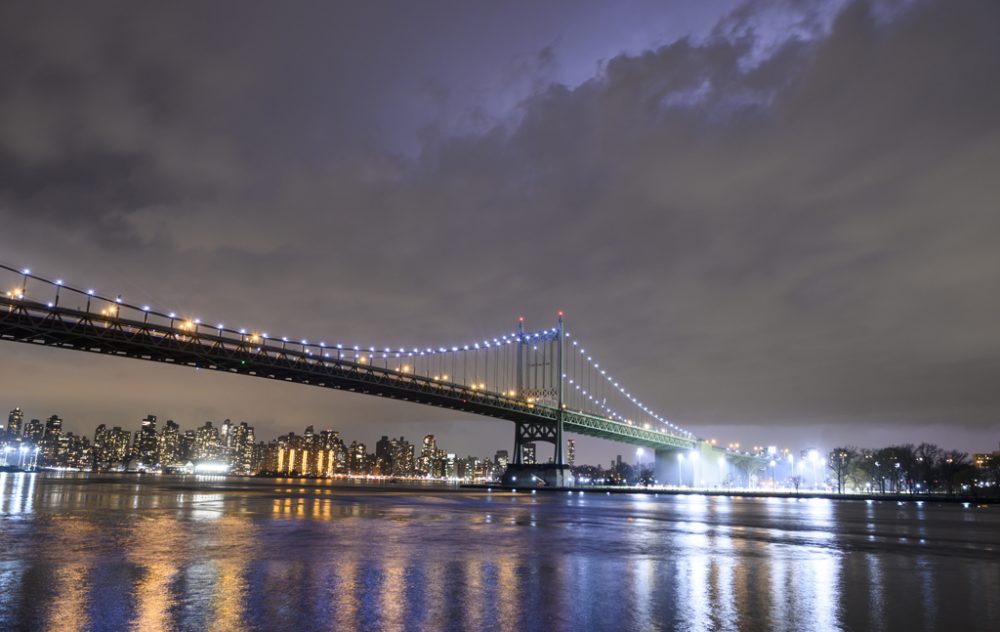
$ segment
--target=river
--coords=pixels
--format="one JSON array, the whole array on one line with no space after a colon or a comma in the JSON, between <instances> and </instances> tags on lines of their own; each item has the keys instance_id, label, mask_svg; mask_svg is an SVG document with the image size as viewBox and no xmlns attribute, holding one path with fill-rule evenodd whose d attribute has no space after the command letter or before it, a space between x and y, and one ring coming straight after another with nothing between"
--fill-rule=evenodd
<instances>
[{"instance_id":1,"label":"river","mask_svg":"<svg viewBox=\"0 0 1000 632\"><path fill-rule=\"evenodd\" d=\"M0 630L547 630L1000 630L1000 507L946 504L588 493L507 492L414 486L364 486L299 479L238 479L121 475L0 473Z\"/></svg>"}]
</instances>

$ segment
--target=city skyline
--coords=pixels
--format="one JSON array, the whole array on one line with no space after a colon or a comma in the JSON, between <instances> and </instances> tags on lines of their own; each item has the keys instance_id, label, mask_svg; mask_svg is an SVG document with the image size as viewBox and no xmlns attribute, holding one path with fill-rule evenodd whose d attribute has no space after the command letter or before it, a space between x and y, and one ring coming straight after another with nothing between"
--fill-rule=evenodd
<instances>
[{"instance_id":1,"label":"city skyline","mask_svg":"<svg viewBox=\"0 0 1000 632\"><path fill-rule=\"evenodd\" d=\"M226 428L244 428L244 438L249 429L249 444L270 445L295 435L296 431L270 435L257 433L255 425L243 419L235 421L227 417L220 422L215 418L197 422L179 423L172 418L162 419L159 415L148 413L137 421L105 421L89 430L79 430L76 426L64 427L65 419L59 414L37 417L26 415L21 407L13 407L0 422L0 438L11 439L11 429L16 422L16 436L40 445L40 438L53 424L57 431L92 440L92 444L96 444L97 435L103 428L120 430L127 438L125 450L131 459L143 460L144 455L155 453L163 448L158 444L143 448L141 443L151 420L154 429L159 419L163 427L172 427L177 435L182 435L185 431L193 442L201 429L213 429L217 440L221 434L223 442L227 435ZM625 444L578 436L566 438L566 457L568 466L602 467L606 463L653 463L653 452ZM789 444L778 441L747 444L732 442L725 446L739 452L772 456L779 453L779 461L788 455L824 454L841 447L870 448L874 445L860 445L842 439L829 444ZM379 444L387 440L395 442L395 435L374 428L371 433L361 436L344 436L345 446L348 438L352 445L360 445L363 453L374 457L378 455ZM585 461L577 459L577 449L581 441L594 441L617 448L614 455L601 460ZM973 450L964 450L952 444L944 444L944 448L965 453L969 458L1000 454L1000 441L992 444L984 444ZM511 451L509 446L502 444L495 447L468 452L465 458L494 459L502 453L507 464ZM311 423L301 426L307 433L326 434L339 438L343 433L330 424ZM529 463L551 461L550 450L545 444L531 443ZM880 444L893 446L914 445L929 443L918 437L910 437L905 440ZM215 458L196 449L190 460L211 460ZM424 443L428 437L433 440L442 436L431 432L423 435ZM443 453L457 457L464 450ZM399 434L399 441L404 441L406 436ZM369 446L373 451L367 452Z\"/></svg>"},{"instance_id":2,"label":"city skyline","mask_svg":"<svg viewBox=\"0 0 1000 632\"><path fill-rule=\"evenodd\" d=\"M117 470L175 468L188 464L208 464L212 472L221 473L214 465L225 463L232 474L280 473L310 475L338 474L402 476L427 475L439 478L462 477L464 468L476 466L480 462L507 465L509 450L497 449L487 456L459 455L441 448L434 434L423 435L420 453L414 453L414 445L401 436L397 439L383 434L378 441L366 442L340 437L341 433L331 428L315 429L314 425L306 426L301 436L292 432L265 439L256 435L254 427L245 421L234 422L227 418L217 425L212 419L186 429L172 419L162 420L151 413L132 423L103 422L89 432L73 432L63 427L64 419L56 413L43 419L26 415L21 407L14 407L0 426L0 442L14 452L14 460L22 464L26 457L33 465ZM302 443L311 444L313 438L320 440L313 450L337 449L337 470L333 468L332 451L329 457L330 467L324 469L322 455L310 465L299 460L298 468L293 454L279 453L275 450L303 450ZM30 453L26 456L18 454L18 445L26 445ZM533 463L535 454L533 444L528 462ZM496 479L500 474L491 469L488 474ZM569 438L568 443L572 455L574 440Z\"/></svg>"}]
</instances>

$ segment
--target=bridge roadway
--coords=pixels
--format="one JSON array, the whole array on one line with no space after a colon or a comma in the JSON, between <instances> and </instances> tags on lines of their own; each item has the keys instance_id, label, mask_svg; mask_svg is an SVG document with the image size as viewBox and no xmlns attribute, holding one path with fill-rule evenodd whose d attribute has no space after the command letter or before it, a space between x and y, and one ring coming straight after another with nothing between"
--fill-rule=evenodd
<instances>
[{"instance_id":1,"label":"bridge roadway","mask_svg":"<svg viewBox=\"0 0 1000 632\"><path fill-rule=\"evenodd\" d=\"M169 324L159 323L147 314L140 320L120 317L120 309L113 315L70 309L14 296L0 296L0 340L19 342L240 374L353 392L452 409L473 414L547 427L557 423L558 409L498 393L346 359L335 349L316 352L314 346L264 338L251 334L239 334L202 325L186 329L170 319ZM702 443L695 439L641 427L572 409L563 409L563 424L567 431L653 449L659 454L692 449Z\"/></svg>"}]
</instances>

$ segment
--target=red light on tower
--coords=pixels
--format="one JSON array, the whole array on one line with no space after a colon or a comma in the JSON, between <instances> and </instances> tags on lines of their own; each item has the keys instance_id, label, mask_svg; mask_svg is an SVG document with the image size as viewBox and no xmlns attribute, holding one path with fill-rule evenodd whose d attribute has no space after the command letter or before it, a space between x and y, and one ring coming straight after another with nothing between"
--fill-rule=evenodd
<instances>
[{"instance_id":1,"label":"red light on tower","mask_svg":"<svg viewBox=\"0 0 1000 632\"><path fill-rule=\"evenodd\" d=\"M518 320L523 323L525 319L523 316L519 316Z\"/></svg>"},{"instance_id":2,"label":"red light on tower","mask_svg":"<svg viewBox=\"0 0 1000 632\"><path fill-rule=\"evenodd\" d=\"M561 310L559 311L558 312L558 317L561 318L564 316L564 312Z\"/></svg>"}]
</instances>

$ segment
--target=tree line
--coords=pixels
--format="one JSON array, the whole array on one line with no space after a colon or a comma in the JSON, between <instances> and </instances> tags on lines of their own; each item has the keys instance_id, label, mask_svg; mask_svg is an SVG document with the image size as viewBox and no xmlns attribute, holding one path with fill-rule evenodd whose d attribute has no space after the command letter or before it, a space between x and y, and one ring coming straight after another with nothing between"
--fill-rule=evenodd
<instances>
[{"instance_id":1,"label":"tree line","mask_svg":"<svg viewBox=\"0 0 1000 632\"><path fill-rule=\"evenodd\" d=\"M922 443L916 446L909 444L872 449L849 446L835 448L828 455L827 462L832 481L840 494L848 491L878 493L933 493L983 495L997 495L1000 491L1000 454L995 453L979 468L971 461L968 454L957 450L945 450L933 444Z\"/></svg>"}]
</instances>

